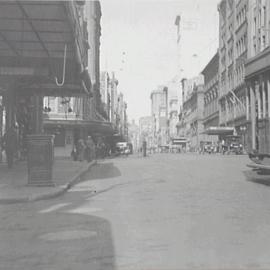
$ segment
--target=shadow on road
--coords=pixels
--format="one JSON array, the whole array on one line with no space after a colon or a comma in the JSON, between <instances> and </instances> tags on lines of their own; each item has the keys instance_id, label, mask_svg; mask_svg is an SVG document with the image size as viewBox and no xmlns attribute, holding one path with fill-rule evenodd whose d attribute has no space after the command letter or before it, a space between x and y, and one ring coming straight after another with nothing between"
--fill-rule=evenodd
<instances>
[{"instance_id":1,"label":"shadow on road","mask_svg":"<svg viewBox=\"0 0 270 270\"><path fill-rule=\"evenodd\" d=\"M115 166L114 167L114 163L110 162L105 162L103 163L99 163L95 166L86 174L84 178L88 180L104 179L117 177L121 176L121 173L119 169Z\"/></svg>"},{"instance_id":2,"label":"shadow on road","mask_svg":"<svg viewBox=\"0 0 270 270\"><path fill-rule=\"evenodd\" d=\"M270 186L270 172L268 171L259 171L249 170L245 170L244 172L243 170L244 177L245 175L246 180L252 182L265 185Z\"/></svg>"},{"instance_id":3,"label":"shadow on road","mask_svg":"<svg viewBox=\"0 0 270 270\"><path fill-rule=\"evenodd\" d=\"M59 212L53 211L36 215L31 215L25 218L25 211L18 212L18 215L11 216L1 223L0 230L6 232L0 234L0 239L1 269L10 270L28 269L33 270L54 269L63 270L68 269L115 270L115 252L111 226L110 222L103 218L92 215L91 211L86 211L84 203L70 207L68 206Z\"/></svg>"}]
</instances>

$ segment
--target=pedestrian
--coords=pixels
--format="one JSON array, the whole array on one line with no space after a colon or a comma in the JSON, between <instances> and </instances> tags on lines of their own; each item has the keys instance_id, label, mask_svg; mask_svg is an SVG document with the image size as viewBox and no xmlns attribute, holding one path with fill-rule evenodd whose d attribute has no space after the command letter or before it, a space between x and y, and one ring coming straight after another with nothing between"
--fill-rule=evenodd
<instances>
[{"instance_id":1,"label":"pedestrian","mask_svg":"<svg viewBox=\"0 0 270 270\"><path fill-rule=\"evenodd\" d=\"M85 149L86 147L83 139L79 139L78 142L78 159L79 161L83 161L85 156Z\"/></svg>"},{"instance_id":2,"label":"pedestrian","mask_svg":"<svg viewBox=\"0 0 270 270\"><path fill-rule=\"evenodd\" d=\"M93 158L93 153L92 153L94 150L94 143L91 137L92 136L88 136L86 142L86 147L85 152L86 160L89 162L91 162Z\"/></svg>"},{"instance_id":3,"label":"pedestrian","mask_svg":"<svg viewBox=\"0 0 270 270\"><path fill-rule=\"evenodd\" d=\"M16 154L18 146L18 141L17 134L14 127L10 127L4 135L3 140L3 146L4 150L5 150L8 167L9 168L13 168L14 156Z\"/></svg>"}]
</instances>

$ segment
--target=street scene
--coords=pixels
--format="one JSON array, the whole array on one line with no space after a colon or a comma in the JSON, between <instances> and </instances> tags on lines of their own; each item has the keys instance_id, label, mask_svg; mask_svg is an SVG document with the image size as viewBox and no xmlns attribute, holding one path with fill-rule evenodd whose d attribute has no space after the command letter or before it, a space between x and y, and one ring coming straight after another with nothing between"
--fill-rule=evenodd
<instances>
[{"instance_id":1,"label":"street scene","mask_svg":"<svg viewBox=\"0 0 270 270\"><path fill-rule=\"evenodd\" d=\"M0 0L0 270L42 270L95 269L105 270L252 269L270 269L270 106L270 0L177 0L173 1L133 0Z\"/></svg>"}]
</instances>

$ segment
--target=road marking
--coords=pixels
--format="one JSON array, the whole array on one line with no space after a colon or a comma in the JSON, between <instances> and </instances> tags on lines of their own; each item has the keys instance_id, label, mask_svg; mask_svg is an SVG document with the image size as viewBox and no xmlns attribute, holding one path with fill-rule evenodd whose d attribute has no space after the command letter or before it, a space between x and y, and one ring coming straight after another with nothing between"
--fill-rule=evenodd
<instances>
[{"instance_id":1,"label":"road marking","mask_svg":"<svg viewBox=\"0 0 270 270\"><path fill-rule=\"evenodd\" d=\"M65 206L72 204L70 203L64 203L60 204L54 205L46 209L39 211L39 213L47 213L52 212L64 207Z\"/></svg>"},{"instance_id":2,"label":"road marking","mask_svg":"<svg viewBox=\"0 0 270 270\"><path fill-rule=\"evenodd\" d=\"M90 208L87 206L82 206L84 207L80 207L66 212L74 214L80 214L91 215L91 213L93 213L103 211L103 209L99 208Z\"/></svg>"},{"instance_id":3,"label":"road marking","mask_svg":"<svg viewBox=\"0 0 270 270\"><path fill-rule=\"evenodd\" d=\"M48 241L57 241L72 240L83 239L91 237L95 237L97 236L97 232L95 231L77 230L72 230L70 231L63 231L45 234L40 236L40 239Z\"/></svg>"}]
</instances>

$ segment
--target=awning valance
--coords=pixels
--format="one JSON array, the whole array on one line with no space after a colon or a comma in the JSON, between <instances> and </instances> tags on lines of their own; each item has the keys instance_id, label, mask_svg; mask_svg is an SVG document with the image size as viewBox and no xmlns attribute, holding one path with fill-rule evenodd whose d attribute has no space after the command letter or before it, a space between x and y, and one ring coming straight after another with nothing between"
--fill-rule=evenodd
<instances>
[{"instance_id":1,"label":"awning valance","mask_svg":"<svg viewBox=\"0 0 270 270\"><path fill-rule=\"evenodd\" d=\"M211 127L207 128L203 133L202 131L202 134L211 135L233 135L234 131L234 128L232 127Z\"/></svg>"},{"instance_id":2,"label":"awning valance","mask_svg":"<svg viewBox=\"0 0 270 270\"><path fill-rule=\"evenodd\" d=\"M114 134L114 130L110 122L93 121L81 120L62 120L44 119L43 123L45 128L50 128L48 127L55 128L62 128L66 127L75 128L84 128L88 129L89 132L95 134L108 135L112 135Z\"/></svg>"}]
</instances>

